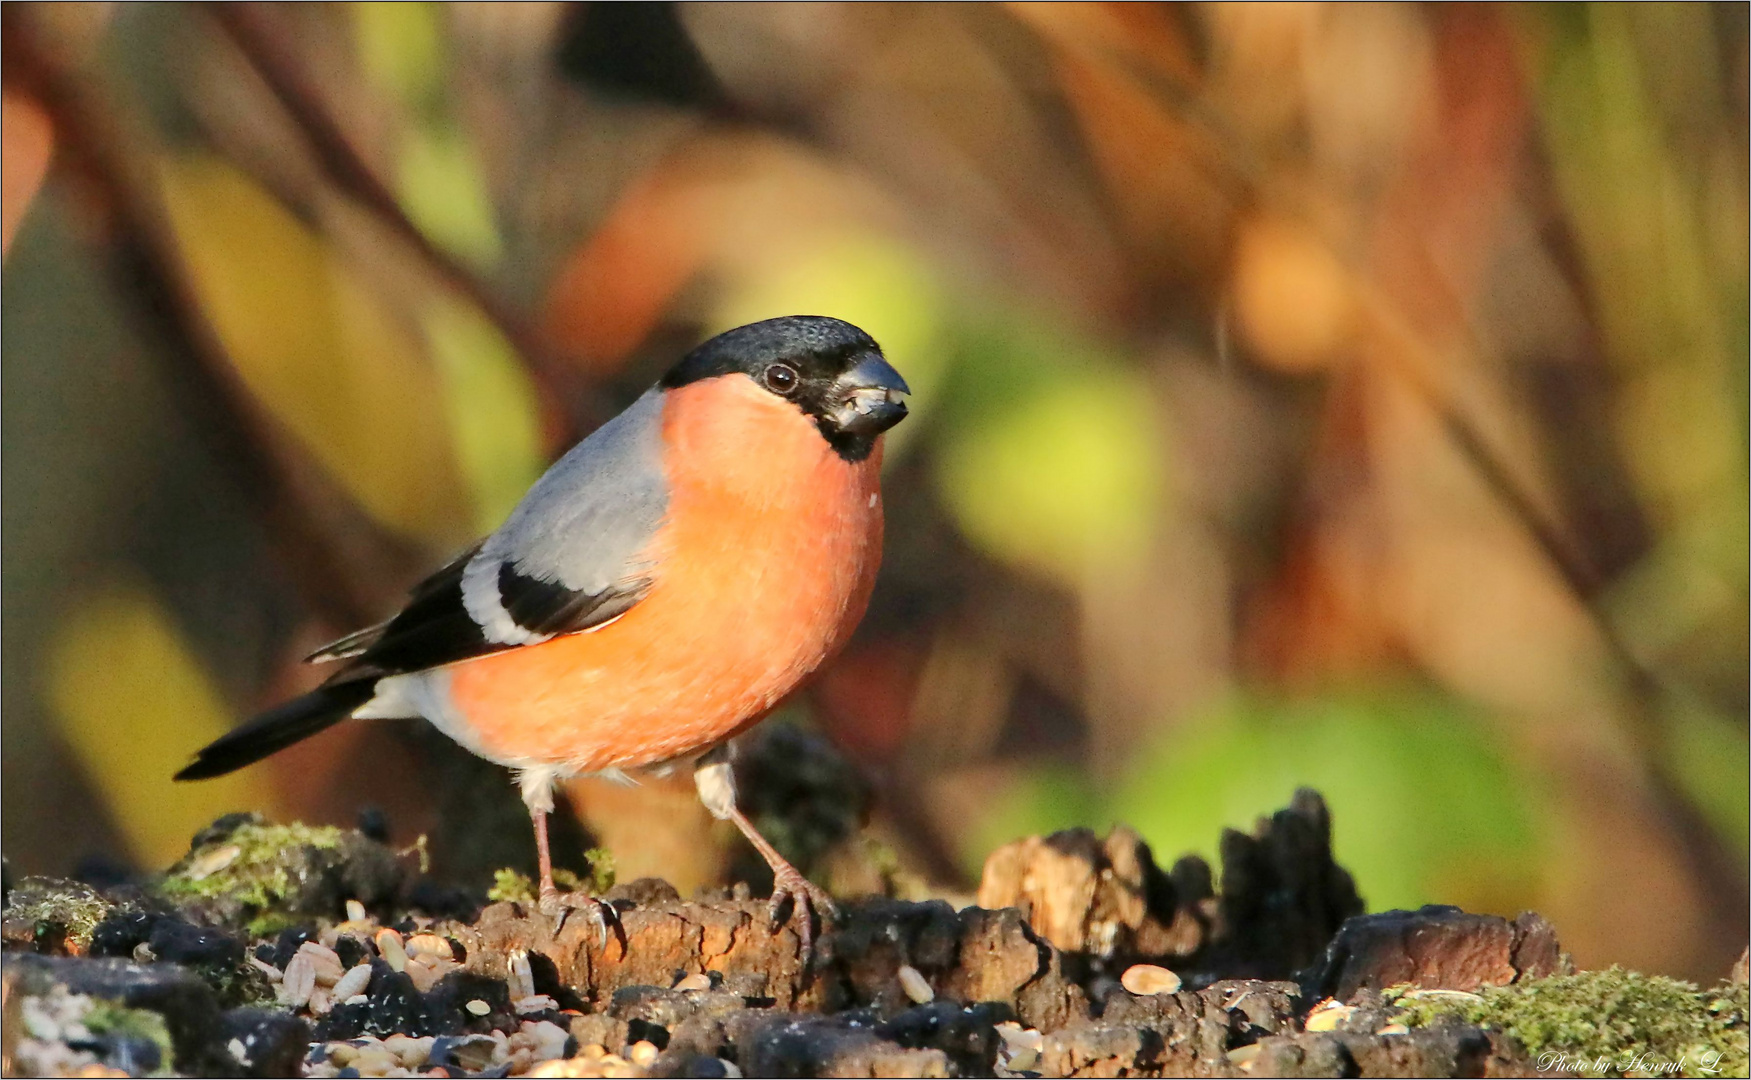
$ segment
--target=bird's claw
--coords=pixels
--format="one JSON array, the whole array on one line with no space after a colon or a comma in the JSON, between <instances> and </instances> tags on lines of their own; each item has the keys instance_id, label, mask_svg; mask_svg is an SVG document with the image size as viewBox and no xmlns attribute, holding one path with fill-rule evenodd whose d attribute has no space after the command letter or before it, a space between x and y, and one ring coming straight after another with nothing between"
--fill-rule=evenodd
<instances>
[{"instance_id":1,"label":"bird's claw","mask_svg":"<svg viewBox=\"0 0 1751 1080\"><path fill-rule=\"evenodd\" d=\"M776 932L788 921L794 922L800 945L799 953L802 967L806 969L812 958L816 921L828 922L837 920L839 912L835 902L825 890L809 881L793 868L785 867L775 873L774 888L768 908L772 931Z\"/></svg>"},{"instance_id":2,"label":"bird's claw","mask_svg":"<svg viewBox=\"0 0 1751 1080\"><path fill-rule=\"evenodd\" d=\"M555 888L541 890L537 905L543 914L554 921L553 932L558 936L572 912L578 912L596 927L599 948L606 948L610 925L621 942L625 942L625 932L617 910L609 900L582 892L562 892Z\"/></svg>"}]
</instances>

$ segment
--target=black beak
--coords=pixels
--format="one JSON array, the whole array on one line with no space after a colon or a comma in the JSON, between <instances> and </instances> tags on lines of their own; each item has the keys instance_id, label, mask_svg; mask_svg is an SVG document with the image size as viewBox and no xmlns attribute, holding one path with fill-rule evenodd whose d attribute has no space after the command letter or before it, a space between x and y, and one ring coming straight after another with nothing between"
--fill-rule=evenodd
<instances>
[{"instance_id":1,"label":"black beak","mask_svg":"<svg viewBox=\"0 0 1751 1080\"><path fill-rule=\"evenodd\" d=\"M856 365L834 380L835 401L831 416L835 427L847 434L873 436L891 428L905 418L908 411L903 399L910 391L903 377L878 353L867 353Z\"/></svg>"}]
</instances>

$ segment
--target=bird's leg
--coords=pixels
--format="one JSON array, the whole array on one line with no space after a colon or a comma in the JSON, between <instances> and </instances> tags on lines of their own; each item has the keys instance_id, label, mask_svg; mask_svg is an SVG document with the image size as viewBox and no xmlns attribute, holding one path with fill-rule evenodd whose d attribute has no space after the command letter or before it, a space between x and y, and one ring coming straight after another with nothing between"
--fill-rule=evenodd
<instances>
[{"instance_id":1,"label":"bird's leg","mask_svg":"<svg viewBox=\"0 0 1751 1080\"><path fill-rule=\"evenodd\" d=\"M584 893L559 891L553 879L548 830L548 818L552 808L551 777L532 784L526 772L523 781L525 800L529 807L536 840L539 879L537 905L544 915L554 920L554 934L562 930L567 917L574 910L584 912L597 929L599 946L605 948L610 924L624 938L617 911L607 900Z\"/></svg>"},{"instance_id":2,"label":"bird's leg","mask_svg":"<svg viewBox=\"0 0 1751 1080\"><path fill-rule=\"evenodd\" d=\"M774 928L783 923L787 901L798 933L802 963L806 968L811 958L816 919L831 920L838 917L837 907L827 892L810 882L761 835L738 807L732 763L732 752L727 743L710 751L695 763L695 781L702 802L715 817L732 822L770 866L774 874L774 887L768 912Z\"/></svg>"},{"instance_id":3,"label":"bird's leg","mask_svg":"<svg viewBox=\"0 0 1751 1080\"><path fill-rule=\"evenodd\" d=\"M548 810L531 810L537 847L539 886L538 894L544 905L550 896L557 896L558 892L553 880L547 823Z\"/></svg>"}]
</instances>

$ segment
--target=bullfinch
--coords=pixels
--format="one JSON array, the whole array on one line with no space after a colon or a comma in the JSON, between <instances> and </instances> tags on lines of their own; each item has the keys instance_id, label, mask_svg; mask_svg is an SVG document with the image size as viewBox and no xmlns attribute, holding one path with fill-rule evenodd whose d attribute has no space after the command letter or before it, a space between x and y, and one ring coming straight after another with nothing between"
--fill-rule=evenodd
<instances>
[{"instance_id":1,"label":"bullfinch","mask_svg":"<svg viewBox=\"0 0 1751 1080\"><path fill-rule=\"evenodd\" d=\"M763 838L738 808L728 741L757 722L843 645L864 613L882 552L883 520L879 483L883 433L906 416L907 385L866 332L835 318L796 315L750 324L713 337L687 354L633 404L572 448L537 481L498 529L418 585L399 614L317 650L308 660L340 665L319 688L264 713L201 750L177 780L205 779L237 770L346 719L423 717L469 751L513 769L532 819L538 850L540 908L554 918L586 906L598 920L614 917L592 898L559 892L553 881L546 826L557 780L582 774L625 780L629 772L692 761L698 794L713 816L731 821L774 869L773 922L790 906L806 953L815 917L833 914L832 903Z\"/></svg>"}]
</instances>

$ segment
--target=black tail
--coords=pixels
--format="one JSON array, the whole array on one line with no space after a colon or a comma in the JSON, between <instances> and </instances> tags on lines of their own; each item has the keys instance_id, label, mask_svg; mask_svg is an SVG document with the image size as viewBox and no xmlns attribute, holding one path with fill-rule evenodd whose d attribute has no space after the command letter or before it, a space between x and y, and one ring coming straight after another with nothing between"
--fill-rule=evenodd
<instances>
[{"instance_id":1,"label":"black tail","mask_svg":"<svg viewBox=\"0 0 1751 1080\"><path fill-rule=\"evenodd\" d=\"M368 678L325 686L263 713L199 751L194 762L175 775L177 781L206 779L226 774L258 761L319 732L346 718L374 695L376 679Z\"/></svg>"}]
</instances>

